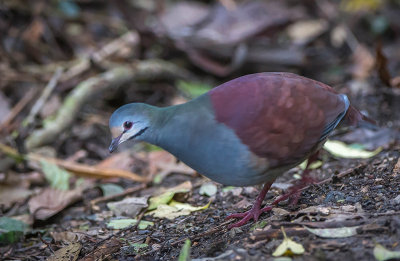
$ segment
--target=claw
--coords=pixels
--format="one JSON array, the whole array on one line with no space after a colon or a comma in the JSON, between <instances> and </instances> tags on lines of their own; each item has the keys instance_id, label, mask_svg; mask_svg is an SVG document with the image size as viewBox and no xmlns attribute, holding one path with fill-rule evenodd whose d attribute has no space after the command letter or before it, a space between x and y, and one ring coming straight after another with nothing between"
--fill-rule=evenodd
<instances>
[{"instance_id":1,"label":"claw","mask_svg":"<svg viewBox=\"0 0 400 261\"><path fill-rule=\"evenodd\" d=\"M271 210L274 207L270 206L268 206L261 209L257 207L254 207L248 211L243 213L237 213L229 215L226 219L237 218L242 218L240 221L235 223L228 226L228 229L230 229L234 227L238 227L242 226L252 219L256 222L258 221L259 217L263 212L267 212Z\"/></svg>"}]
</instances>

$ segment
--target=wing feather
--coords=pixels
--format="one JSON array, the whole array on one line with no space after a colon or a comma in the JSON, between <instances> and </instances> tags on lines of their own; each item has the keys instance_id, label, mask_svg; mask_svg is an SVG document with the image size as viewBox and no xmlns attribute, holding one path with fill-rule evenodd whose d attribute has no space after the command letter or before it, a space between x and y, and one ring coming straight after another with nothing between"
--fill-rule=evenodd
<instances>
[{"instance_id":1,"label":"wing feather","mask_svg":"<svg viewBox=\"0 0 400 261\"><path fill-rule=\"evenodd\" d=\"M331 87L319 82L289 73L259 73L238 78L217 87L209 92L216 116L216 120L232 128L244 144L259 157L268 159L272 167L282 165L291 164L307 156L316 145L327 137L343 118L349 106L349 102L346 96L337 94Z\"/></svg>"}]
</instances>

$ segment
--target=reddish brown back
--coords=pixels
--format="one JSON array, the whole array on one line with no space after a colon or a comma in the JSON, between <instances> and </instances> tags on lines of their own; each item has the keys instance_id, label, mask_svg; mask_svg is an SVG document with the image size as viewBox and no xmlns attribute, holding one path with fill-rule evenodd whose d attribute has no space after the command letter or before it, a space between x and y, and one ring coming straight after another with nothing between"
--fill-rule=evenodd
<instances>
[{"instance_id":1,"label":"reddish brown back","mask_svg":"<svg viewBox=\"0 0 400 261\"><path fill-rule=\"evenodd\" d=\"M241 77L221 85L215 88L209 92L216 115L216 120L232 128L244 144L248 146L253 153L270 161L271 167L293 163L305 157L320 140L325 126L334 121L342 113L346 110L345 101L330 87L322 83L290 73L260 73Z\"/></svg>"}]
</instances>

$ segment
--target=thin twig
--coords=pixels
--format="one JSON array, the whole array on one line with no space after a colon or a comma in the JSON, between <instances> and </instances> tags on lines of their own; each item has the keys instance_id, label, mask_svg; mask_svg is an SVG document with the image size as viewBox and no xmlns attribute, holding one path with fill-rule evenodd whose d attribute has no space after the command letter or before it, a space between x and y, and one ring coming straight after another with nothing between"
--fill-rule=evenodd
<instances>
[{"instance_id":1,"label":"thin twig","mask_svg":"<svg viewBox=\"0 0 400 261\"><path fill-rule=\"evenodd\" d=\"M49 243L43 239L41 235L39 233L39 238L41 242L45 244L49 249L53 255L55 254L54 251L51 246L50 243Z\"/></svg>"},{"instance_id":2,"label":"thin twig","mask_svg":"<svg viewBox=\"0 0 400 261\"><path fill-rule=\"evenodd\" d=\"M6 117L2 124L0 126L0 131L8 130L10 126L11 123L15 118L26 106L34 97L35 95L35 89L33 88L31 88L24 96L12 109Z\"/></svg>"},{"instance_id":3,"label":"thin twig","mask_svg":"<svg viewBox=\"0 0 400 261\"><path fill-rule=\"evenodd\" d=\"M27 126L31 125L34 119L41 109L47 100L48 98L55 88L60 77L61 77L63 70L60 66L57 69L50 80L46 86L43 90L41 95L37 101L36 101L31 110L26 120L26 126Z\"/></svg>"},{"instance_id":4,"label":"thin twig","mask_svg":"<svg viewBox=\"0 0 400 261\"><path fill-rule=\"evenodd\" d=\"M368 164L364 162L365 163L360 163L360 164L356 166L341 172L339 174L332 176L331 177L321 181L313 184L314 185L320 185L325 184L331 182L334 177L341 178L348 175L353 173L358 170L366 166ZM302 191L308 188L310 186L308 186L304 188L303 187Z\"/></svg>"}]
</instances>

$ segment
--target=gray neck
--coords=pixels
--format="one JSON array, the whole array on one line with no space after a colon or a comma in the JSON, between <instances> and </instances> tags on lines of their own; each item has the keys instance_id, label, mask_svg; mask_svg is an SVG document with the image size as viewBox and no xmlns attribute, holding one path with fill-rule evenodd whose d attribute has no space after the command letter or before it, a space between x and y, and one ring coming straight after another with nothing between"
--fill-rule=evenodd
<instances>
[{"instance_id":1,"label":"gray neck","mask_svg":"<svg viewBox=\"0 0 400 261\"><path fill-rule=\"evenodd\" d=\"M186 146L190 146L190 141L196 133L191 130L199 121L207 122L207 119L213 118L214 114L209 110L209 96L204 95L183 104L161 108L152 106L152 121L151 126L145 134L140 140L156 145L170 152L179 158L180 154L181 148Z\"/></svg>"}]
</instances>

